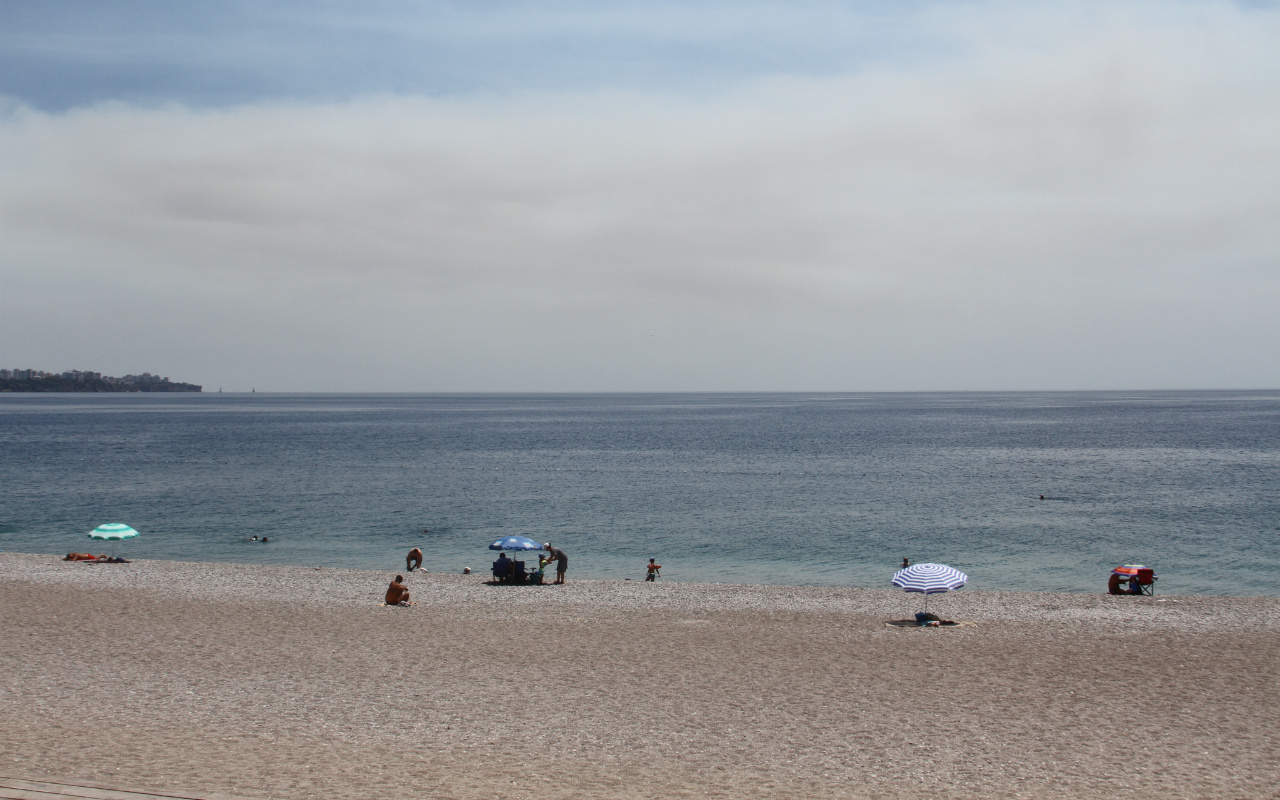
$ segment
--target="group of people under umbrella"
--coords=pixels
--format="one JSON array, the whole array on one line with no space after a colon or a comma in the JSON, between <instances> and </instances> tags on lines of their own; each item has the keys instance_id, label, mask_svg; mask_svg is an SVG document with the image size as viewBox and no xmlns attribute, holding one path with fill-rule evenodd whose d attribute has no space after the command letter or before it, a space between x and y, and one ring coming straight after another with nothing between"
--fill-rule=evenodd
<instances>
[{"instance_id":1,"label":"group of people under umbrella","mask_svg":"<svg viewBox=\"0 0 1280 800\"><path fill-rule=\"evenodd\" d=\"M492 563L492 574L496 581L508 583L543 583L545 571L548 565L554 563L556 571L556 584L564 584L568 563L567 555L560 549L548 542L540 544L529 537L515 535L497 539L487 547L491 550L499 551L499 558ZM526 569L525 562L507 557L507 551L516 552L539 551L538 566L536 570ZM542 555L541 551L546 551L546 556Z\"/></svg>"}]
</instances>

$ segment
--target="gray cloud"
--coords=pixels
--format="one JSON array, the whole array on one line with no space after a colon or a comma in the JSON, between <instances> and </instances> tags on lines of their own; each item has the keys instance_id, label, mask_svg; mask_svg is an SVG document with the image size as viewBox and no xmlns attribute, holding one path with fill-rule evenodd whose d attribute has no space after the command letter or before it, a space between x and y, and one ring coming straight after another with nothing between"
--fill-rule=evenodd
<instances>
[{"instance_id":1,"label":"gray cloud","mask_svg":"<svg viewBox=\"0 0 1280 800\"><path fill-rule=\"evenodd\" d=\"M943 9L935 24L969 25L970 56L959 61L822 78L775 77L709 99L658 91L480 95L449 100L391 96L336 104L269 104L213 110L106 105L53 114L18 107L0 123L4 357L15 366L156 372L230 389L337 390L1029 389L1280 385L1280 196L1280 40L1274 15L1219 5L1125 7L1108 18L1015 14L997 30ZM103 324L124 310L129 324Z\"/></svg>"}]
</instances>

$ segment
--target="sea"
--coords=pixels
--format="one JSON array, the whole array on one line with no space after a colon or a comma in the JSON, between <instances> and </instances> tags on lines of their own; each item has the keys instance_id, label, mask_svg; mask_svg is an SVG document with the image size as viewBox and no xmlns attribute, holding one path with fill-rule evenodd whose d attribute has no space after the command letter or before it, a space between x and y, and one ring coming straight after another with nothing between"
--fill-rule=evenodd
<instances>
[{"instance_id":1,"label":"sea","mask_svg":"<svg viewBox=\"0 0 1280 800\"><path fill-rule=\"evenodd\" d=\"M553 543L569 555L569 579L642 580L649 557L661 564L663 581L888 588L900 561L945 563L969 574L967 589L1102 592L1112 567L1140 562L1156 569L1158 594L1280 595L1280 391L816 394L0 394L0 551L58 554L111 549L86 537L97 524L122 521L141 533L115 549L129 558L400 570L410 547L421 547L430 572L488 571L493 540L515 534Z\"/></svg>"}]
</instances>

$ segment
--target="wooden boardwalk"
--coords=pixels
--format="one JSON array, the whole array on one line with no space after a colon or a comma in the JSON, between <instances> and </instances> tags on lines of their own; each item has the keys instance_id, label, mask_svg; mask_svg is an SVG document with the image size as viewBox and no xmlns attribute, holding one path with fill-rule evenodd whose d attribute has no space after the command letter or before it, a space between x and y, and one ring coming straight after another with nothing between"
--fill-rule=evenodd
<instances>
[{"instance_id":1,"label":"wooden boardwalk","mask_svg":"<svg viewBox=\"0 0 1280 800\"><path fill-rule=\"evenodd\" d=\"M190 793L182 794L158 793L73 783L38 781L0 776L0 800L68 800L73 798L81 800L236 800L226 795L202 793L198 795Z\"/></svg>"}]
</instances>

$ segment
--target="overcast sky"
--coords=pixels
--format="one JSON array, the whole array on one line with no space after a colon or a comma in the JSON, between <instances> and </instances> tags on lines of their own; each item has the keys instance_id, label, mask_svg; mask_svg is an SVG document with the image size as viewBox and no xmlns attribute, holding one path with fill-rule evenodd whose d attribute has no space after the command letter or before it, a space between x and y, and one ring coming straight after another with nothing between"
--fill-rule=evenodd
<instances>
[{"instance_id":1,"label":"overcast sky","mask_svg":"<svg viewBox=\"0 0 1280 800\"><path fill-rule=\"evenodd\" d=\"M1270 2L857 2L715 3L129 2L10 0L0 4L0 366L157 373L230 391L1014 390L1280 387L1280 7Z\"/></svg>"}]
</instances>

